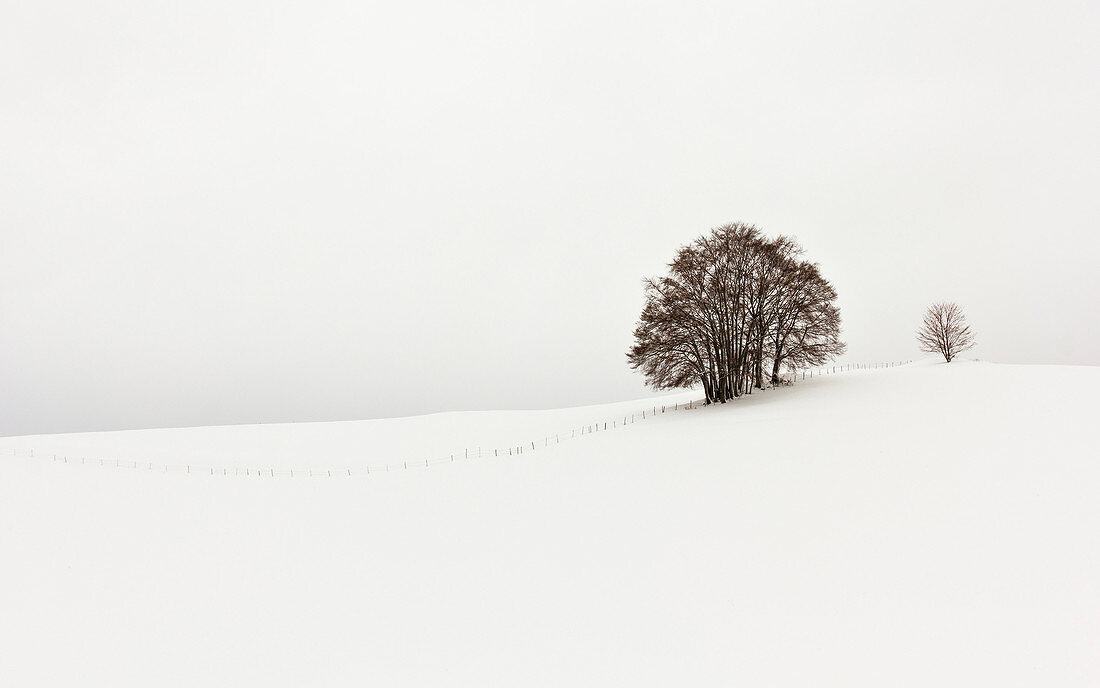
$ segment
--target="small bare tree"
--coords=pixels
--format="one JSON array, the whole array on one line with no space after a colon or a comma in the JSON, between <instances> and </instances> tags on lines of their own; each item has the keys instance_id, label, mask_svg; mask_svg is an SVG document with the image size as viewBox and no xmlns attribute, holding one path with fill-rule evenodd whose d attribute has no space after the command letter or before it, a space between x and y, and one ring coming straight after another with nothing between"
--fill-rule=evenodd
<instances>
[{"instance_id":1,"label":"small bare tree","mask_svg":"<svg viewBox=\"0 0 1100 688\"><path fill-rule=\"evenodd\" d=\"M976 341L960 306L953 302L937 302L930 306L925 313L922 326L916 335L922 351L942 354L948 363L959 353L973 347Z\"/></svg>"}]
</instances>

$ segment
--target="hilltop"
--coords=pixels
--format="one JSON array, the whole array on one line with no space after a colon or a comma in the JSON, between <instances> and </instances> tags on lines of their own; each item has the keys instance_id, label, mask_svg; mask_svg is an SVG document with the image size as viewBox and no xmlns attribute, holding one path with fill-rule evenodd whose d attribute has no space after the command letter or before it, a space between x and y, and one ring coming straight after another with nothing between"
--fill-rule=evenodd
<instances>
[{"instance_id":1,"label":"hilltop","mask_svg":"<svg viewBox=\"0 0 1100 688\"><path fill-rule=\"evenodd\" d=\"M956 362L829 374L717 406L681 409L694 395L552 411L473 412L354 422L242 426L0 438L0 685L225 686L373 685L752 685L1095 685L1100 682L1100 551L1100 469L1091 428L1100 413L1095 397L1100 368ZM466 448L526 447L522 454L466 457ZM607 421L612 426L565 439L563 433ZM645 420L621 421L648 409Z\"/></svg>"}]
</instances>

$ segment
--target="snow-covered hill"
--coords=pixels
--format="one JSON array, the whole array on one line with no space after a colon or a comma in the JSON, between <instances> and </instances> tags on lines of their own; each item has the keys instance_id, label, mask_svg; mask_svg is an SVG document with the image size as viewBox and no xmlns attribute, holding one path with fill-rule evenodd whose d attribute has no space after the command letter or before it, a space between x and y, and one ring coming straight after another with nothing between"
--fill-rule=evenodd
<instances>
[{"instance_id":1,"label":"snow-covered hill","mask_svg":"<svg viewBox=\"0 0 1100 688\"><path fill-rule=\"evenodd\" d=\"M365 422L207 428L0 438L0 685L165 686L422 686L731 685L853 686L1100 685L1100 463L1094 440L1100 368L999 365L959 361L829 375L720 406L678 410L691 394L667 398L674 411L652 415L652 402L533 412L463 413ZM484 449L525 446L524 454L486 456ZM576 438L576 428L610 424ZM467 459L464 450L481 446L484 454ZM645 421L621 422L647 408Z\"/></svg>"}]
</instances>

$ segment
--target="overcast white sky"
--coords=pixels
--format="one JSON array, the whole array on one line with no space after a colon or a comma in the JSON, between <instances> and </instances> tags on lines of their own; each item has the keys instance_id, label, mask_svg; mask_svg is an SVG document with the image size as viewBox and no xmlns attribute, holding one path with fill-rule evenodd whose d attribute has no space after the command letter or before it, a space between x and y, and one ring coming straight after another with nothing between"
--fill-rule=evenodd
<instances>
[{"instance_id":1,"label":"overcast white sky","mask_svg":"<svg viewBox=\"0 0 1100 688\"><path fill-rule=\"evenodd\" d=\"M641 277L660 272L677 247L714 225L738 220L797 237L838 288L851 361L916 358L913 333L928 302L947 298L963 304L980 340L972 355L995 361L1100 365L1100 282L1095 269L1100 178L1100 5L1095 2L697 3L150 2L0 2L0 434L205 424L378 417L458 409L551 407L627 399L646 394L624 357L642 301Z\"/></svg>"}]
</instances>

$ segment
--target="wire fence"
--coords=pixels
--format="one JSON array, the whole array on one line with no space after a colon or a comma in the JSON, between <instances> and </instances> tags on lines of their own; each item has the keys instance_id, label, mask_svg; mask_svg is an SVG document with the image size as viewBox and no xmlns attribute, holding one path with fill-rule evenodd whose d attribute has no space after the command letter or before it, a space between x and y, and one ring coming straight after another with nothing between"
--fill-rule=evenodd
<instances>
[{"instance_id":1,"label":"wire fence","mask_svg":"<svg viewBox=\"0 0 1100 688\"><path fill-rule=\"evenodd\" d=\"M516 457L549 449L586 436L623 428L668 414L696 410L705 407L703 400L690 400L686 403L654 404L620 416L589 423L520 443L503 447L468 447L445 456L391 460L356 466L291 468L216 465L200 462L163 462L152 460L93 457L41 452L29 449L12 448L10 456L48 460L53 463L89 466L156 473L171 473L188 475L256 478L346 478L412 470L479 459ZM781 377L786 384L844 372L899 367L913 362L909 360L874 364L856 363L790 370Z\"/></svg>"}]
</instances>

